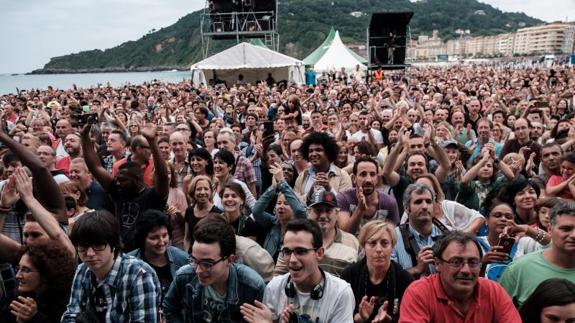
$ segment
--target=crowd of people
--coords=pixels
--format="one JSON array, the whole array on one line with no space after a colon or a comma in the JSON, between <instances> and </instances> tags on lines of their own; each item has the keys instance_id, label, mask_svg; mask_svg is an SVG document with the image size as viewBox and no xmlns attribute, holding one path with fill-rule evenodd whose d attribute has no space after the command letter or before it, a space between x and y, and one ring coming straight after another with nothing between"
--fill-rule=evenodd
<instances>
[{"instance_id":1,"label":"crowd of people","mask_svg":"<svg viewBox=\"0 0 575 323\"><path fill-rule=\"evenodd\" d=\"M0 97L0 171L0 322L375 322L575 322L575 67L564 65L518 68L486 64L479 66L411 67L402 72L377 72L367 79L358 71L322 73L309 85L267 82L215 85L153 82L136 85L22 91Z\"/></svg>"}]
</instances>

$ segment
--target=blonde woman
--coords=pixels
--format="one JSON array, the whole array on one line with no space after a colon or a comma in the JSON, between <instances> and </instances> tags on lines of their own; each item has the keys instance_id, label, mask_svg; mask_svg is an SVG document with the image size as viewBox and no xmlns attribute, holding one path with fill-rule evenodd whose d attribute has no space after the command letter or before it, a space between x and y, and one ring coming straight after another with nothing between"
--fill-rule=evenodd
<instances>
[{"instance_id":1,"label":"blonde woman","mask_svg":"<svg viewBox=\"0 0 575 323\"><path fill-rule=\"evenodd\" d=\"M397 263L391 259L392 251L396 244L397 240L393 224L382 220L373 220L368 222L361 228L358 238L365 255L362 260L347 267L342 273L341 277L351 285L355 298L354 322L378 322L399 321L399 307L405 290L413 280L412 276Z\"/></svg>"},{"instance_id":2,"label":"blonde woman","mask_svg":"<svg viewBox=\"0 0 575 323\"><path fill-rule=\"evenodd\" d=\"M214 186L211 179L205 175L197 175L191 180L187 193L190 204L185 213L185 219L184 248L187 252L193 243L193 232L196 225L201 219L210 215L211 214L221 214L224 212L213 204L214 192Z\"/></svg>"}]
</instances>

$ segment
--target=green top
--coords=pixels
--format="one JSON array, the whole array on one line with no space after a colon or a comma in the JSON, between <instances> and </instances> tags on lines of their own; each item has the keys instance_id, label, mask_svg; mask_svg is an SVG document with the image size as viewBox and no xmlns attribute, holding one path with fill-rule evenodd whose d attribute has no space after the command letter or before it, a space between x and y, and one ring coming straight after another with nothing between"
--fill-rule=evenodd
<instances>
[{"instance_id":1,"label":"green top","mask_svg":"<svg viewBox=\"0 0 575 323\"><path fill-rule=\"evenodd\" d=\"M512 298L516 306L520 307L532 293L539 284L545 280L552 278L563 278L575 283L575 268L565 269L550 263L544 258L543 251L539 251L528 254L512 262L499 280L499 282Z\"/></svg>"}]
</instances>

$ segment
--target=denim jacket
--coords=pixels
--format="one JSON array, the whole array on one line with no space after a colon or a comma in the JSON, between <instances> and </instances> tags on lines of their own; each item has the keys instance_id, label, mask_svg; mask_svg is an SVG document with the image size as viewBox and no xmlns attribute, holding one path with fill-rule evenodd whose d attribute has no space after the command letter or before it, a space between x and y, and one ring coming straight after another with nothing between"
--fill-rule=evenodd
<instances>
[{"instance_id":1,"label":"denim jacket","mask_svg":"<svg viewBox=\"0 0 575 323\"><path fill-rule=\"evenodd\" d=\"M173 246L168 246L167 253L170 266L170 272L172 277L175 277L177 270L181 267L189 263L189 259L187 253ZM127 254L136 258L143 260L144 255L142 249L138 248Z\"/></svg>"},{"instance_id":2,"label":"denim jacket","mask_svg":"<svg viewBox=\"0 0 575 323\"><path fill-rule=\"evenodd\" d=\"M286 181L282 180L275 188L271 187L260 197L254 206L252 212L254 219L262 226L268 230L263 246L275 260L282 241L281 230L279 219L274 215L264 211L273 198L278 195L279 192L283 193L293 212L294 218L299 218L304 219L308 217L304 206L298 198L292 188L288 185Z\"/></svg>"},{"instance_id":3,"label":"denim jacket","mask_svg":"<svg viewBox=\"0 0 575 323\"><path fill-rule=\"evenodd\" d=\"M203 292L204 288L200 283L196 273L192 265L186 265L179 269L163 302L164 313L166 321L172 323L188 323L203 322ZM265 284L262 278L253 270L245 265L237 264L233 264L230 268L226 298L227 307L220 316L212 321L225 323L234 322L244 322L240 310L240 306L245 303L254 304L255 299L261 302L265 288Z\"/></svg>"}]
</instances>

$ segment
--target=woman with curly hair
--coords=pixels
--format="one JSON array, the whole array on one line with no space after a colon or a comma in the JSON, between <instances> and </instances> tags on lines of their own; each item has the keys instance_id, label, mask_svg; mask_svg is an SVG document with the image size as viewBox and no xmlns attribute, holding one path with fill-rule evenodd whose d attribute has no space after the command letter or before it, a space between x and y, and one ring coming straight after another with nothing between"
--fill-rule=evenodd
<instances>
[{"instance_id":1,"label":"woman with curly hair","mask_svg":"<svg viewBox=\"0 0 575 323\"><path fill-rule=\"evenodd\" d=\"M59 322L64 311L70 295L71 287L77 263L75 259L64 246L54 243L38 245L32 247L26 247L20 260L16 278L18 282L18 297L10 303L10 311L15 322Z\"/></svg>"}]
</instances>

